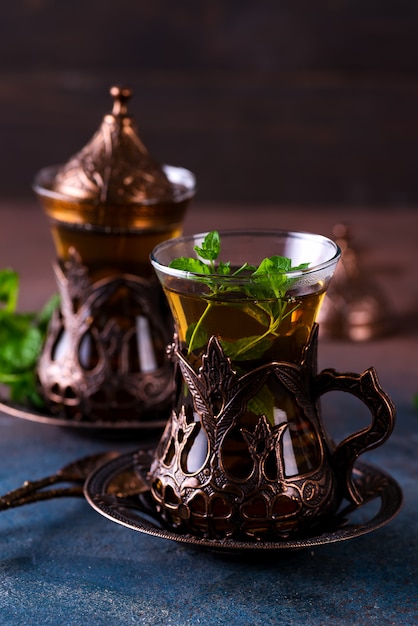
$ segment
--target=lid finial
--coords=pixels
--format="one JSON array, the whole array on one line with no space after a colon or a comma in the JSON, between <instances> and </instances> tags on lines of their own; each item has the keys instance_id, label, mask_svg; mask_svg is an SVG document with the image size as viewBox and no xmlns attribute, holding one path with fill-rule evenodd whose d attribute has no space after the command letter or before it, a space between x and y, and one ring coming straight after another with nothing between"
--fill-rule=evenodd
<instances>
[{"instance_id":1,"label":"lid finial","mask_svg":"<svg viewBox=\"0 0 418 626\"><path fill-rule=\"evenodd\" d=\"M127 115L127 103L132 95L132 89L128 87L112 86L110 89L110 94L114 100L112 112L112 115L117 116Z\"/></svg>"}]
</instances>

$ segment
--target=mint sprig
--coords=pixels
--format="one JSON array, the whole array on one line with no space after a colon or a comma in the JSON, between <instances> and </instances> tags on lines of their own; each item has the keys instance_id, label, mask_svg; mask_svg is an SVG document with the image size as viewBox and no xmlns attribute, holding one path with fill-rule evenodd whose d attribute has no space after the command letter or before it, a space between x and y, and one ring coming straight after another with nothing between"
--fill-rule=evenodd
<instances>
[{"instance_id":1,"label":"mint sprig","mask_svg":"<svg viewBox=\"0 0 418 626\"><path fill-rule=\"evenodd\" d=\"M205 236L200 246L193 246L198 258L180 257L170 263L171 268L202 275L201 279L209 288L209 293L204 297L208 300L206 307L198 321L190 325L186 333L186 341L188 345L188 355L206 344L209 338L204 328L204 322L220 293L225 294L239 291L248 298L248 303L244 304L245 312L267 328L265 332L259 335L240 339L234 342L220 340L225 354L233 360L247 360L259 358L270 346L275 337L279 336L279 328L284 319L293 313L299 307L298 303L288 311L289 299L286 299L286 293L294 280L288 276L289 272L307 269L309 263L304 263L293 267L291 259L277 255L263 259L258 267L245 263L232 272L230 262L218 261L221 248L220 234L216 231L212 231ZM250 276L252 280L246 280L239 284L224 282L219 277L238 277L244 273L246 277ZM242 300L238 305L232 301L227 306L243 306ZM272 303L272 293L275 299Z\"/></svg>"},{"instance_id":2,"label":"mint sprig","mask_svg":"<svg viewBox=\"0 0 418 626\"><path fill-rule=\"evenodd\" d=\"M220 251L220 236L218 231L212 231L206 235L203 241L201 246L195 245L194 248L195 251L200 258L205 259L209 261L214 265L214 261L218 258Z\"/></svg>"},{"instance_id":3,"label":"mint sprig","mask_svg":"<svg viewBox=\"0 0 418 626\"><path fill-rule=\"evenodd\" d=\"M28 404L38 407L42 407L44 403L37 389L36 374L37 363L43 346L49 321L53 311L58 305L58 295L54 295L47 303L39 313L17 313L17 308L19 289L19 275L11 269L2 269L0 273L0 384L6 385L9 389L11 400L23 404Z\"/></svg>"}]
</instances>

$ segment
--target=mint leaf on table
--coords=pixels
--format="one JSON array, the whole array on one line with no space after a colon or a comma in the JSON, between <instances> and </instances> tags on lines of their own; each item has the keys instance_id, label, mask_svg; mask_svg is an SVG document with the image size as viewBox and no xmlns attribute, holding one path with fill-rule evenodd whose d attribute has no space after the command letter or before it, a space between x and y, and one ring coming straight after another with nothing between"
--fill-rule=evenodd
<instances>
[{"instance_id":1,"label":"mint leaf on table","mask_svg":"<svg viewBox=\"0 0 418 626\"><path fill-rule=\"evenodd\" d=\"M15 311L17 303L19 284L19 277L17 273L11 269L7 268L0 272L0 311L11 312Z\"/></svg>"},{"instance_id":2,"label":"mint leaf on table","mask_svg":"<svg viewBox=\"0 0 418 626\"><path fill-rule=\"evenodd\" d=\"M46 304L39 313L23 313L17 312L17 308L19 289L19 275L11 269L0 270L0 383L8 387L11 401L23 404L28 403L37 407L42 407L44 403L37 389L36 369L38 360L43 346L50 318L59 301L58 295L54 295Z\"/></svg>"}]
</instances>

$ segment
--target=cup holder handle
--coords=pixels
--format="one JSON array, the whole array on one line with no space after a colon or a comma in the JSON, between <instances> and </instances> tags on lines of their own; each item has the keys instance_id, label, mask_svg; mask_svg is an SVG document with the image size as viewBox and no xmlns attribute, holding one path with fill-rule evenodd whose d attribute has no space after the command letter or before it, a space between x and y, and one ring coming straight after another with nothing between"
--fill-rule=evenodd
<instances>
[{"instance_id":1,"label":"cup holder handle","mask_svg":"<svg viewBox=\"0 0 418 626\"><path fill-rule=\"evenodd\" d=\"M363 499L356 486L353 479L353 469L356 459L362 454L379 446L385 442L392 432L395 424L395 408L389 397L381 388L375 369L370 367L361 374L347 373L339 373L332 369L325 369L315 377L315 389L317 398L330 391L342 391L347 392L355 396L365 404L371 412L372 420L369 426L345 438L336 448L333 454L333 461L336 474L344 496L356 505L362 504Z\"/></svg>"}]
</instances>

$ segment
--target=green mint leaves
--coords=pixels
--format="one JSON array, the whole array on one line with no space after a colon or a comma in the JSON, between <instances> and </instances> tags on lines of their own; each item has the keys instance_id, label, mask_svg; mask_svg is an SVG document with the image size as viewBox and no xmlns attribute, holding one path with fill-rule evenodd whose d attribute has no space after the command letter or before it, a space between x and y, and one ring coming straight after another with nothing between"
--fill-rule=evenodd
<instances>
[{"instance_id":1,"label":"green mint leaves","mask_svg":"<svg viewBox=\"0 0 418 626\"><path fill-rule=\"evenodd\" d=\"M200 248L197 244L194 248L198 256L209 261L214 261L218 258L220 251L220 237L218 231L213 231L208 233L204 239Z\"/></svg>"},{"instance_id":2,"label":"green mint leaves","mask_svg":"<svg viewBox=\"0 0 418 626\"><path fill-rule=\"evenodd\" d=\"M288 278L287 273L294 271L307 269L309 263L304 263L297 266L293 267L290 258L279 256L273 256L268 258L263 259L258 268L254 271L253 276L258 277L260 284L264 284L264 287L274 291L275 296L278 298L282 297L284 292L290 287L292 280Z\"/></svg>"},{"instance_id":3,"label":"green mint leaves","mask_svg":"<svg viewBox=\"0 0 418 626\"><path fill-rule=\"evenodd\" d=\"M43 345L49 321L53 311L58 304L58 296L53 296L44 307L40 313L20 313L16 312L19 289L19 275L11 269L2 269L0 273L0 384L4 384L9 388L11 400L20 403L39 407L43 406L43 402L37 390L36 379L36 367Z\"/></svg>"},{"instance_id":4,"label":"green mint leaves","mask_svg":"<svg viewBox=\"0 0 418 626\"><path fill-rule=\"evenodd\" d=\"M259 358L270 347L274 337L278 335L281 322L299 306L288 307L289 303L285 296L294 279L288 277L289 272L307 269L309 262L294 267L290 258L279 256L273 256L262 260L258 267L245 263L232 272L230 262L218 261L221 248L220 234L216 231L212 231L206 235L200 246L196 245L194 249L198 258L181 257L172 261L169 267L202 275L202 281L211 288L207 297L207 306L199 320L190 325L186 333L189 355L195 350L206 345L209 338L205 326L205 320L215 304L214 299L229 292L240 292L250 300L247 304L241 300L239 304L225 301L224 305L241 307L249 315L265 326L265 333L252 337L245 337L233 342L221 341L225 354L233 360L246 360ZM246 280L239 284L234 281L230 283L220 281L218 277L231 277L238 278L245 272ZM272 295L276 298L272 302Z\"/></svg>"},{"instance_id":5,"label":"green mint leaves","mask_svg":"<svg viewBox=\"0 0 418 626\"><path fill-rule=\"evenodd\" d=\"M228 264L220 263L217 270L214 263L220 252L220 237L218 231L213 231L207 234L200 247L196 245L194 249L199 258L181 257L172 261L169 267L198 274L210 274L217 273L224 274L228 273Z\"/></svg>"},{"instance_id":6,"label":"green mint leaves","mask_svg":"<svg viewBox=\"0 0 418 626\"><path fill-rule=\"evenodd\" d=\"M176 269L197 274L210 274L210 269L208 265L198 259L182 257L174 260L170 263L170 267Z\"/></svg>"},{"instance_id":7,"label":"green mint leaves","mask_svg":"<svg viewBox=\"0 0 418 626\"><path fill-rule=\"evenodd\" d=\"M16 272L8 268L6 268L0 272L0 312L12 313L16 310L19 285L19 277Z\"/></svg>"}]
</instances>

